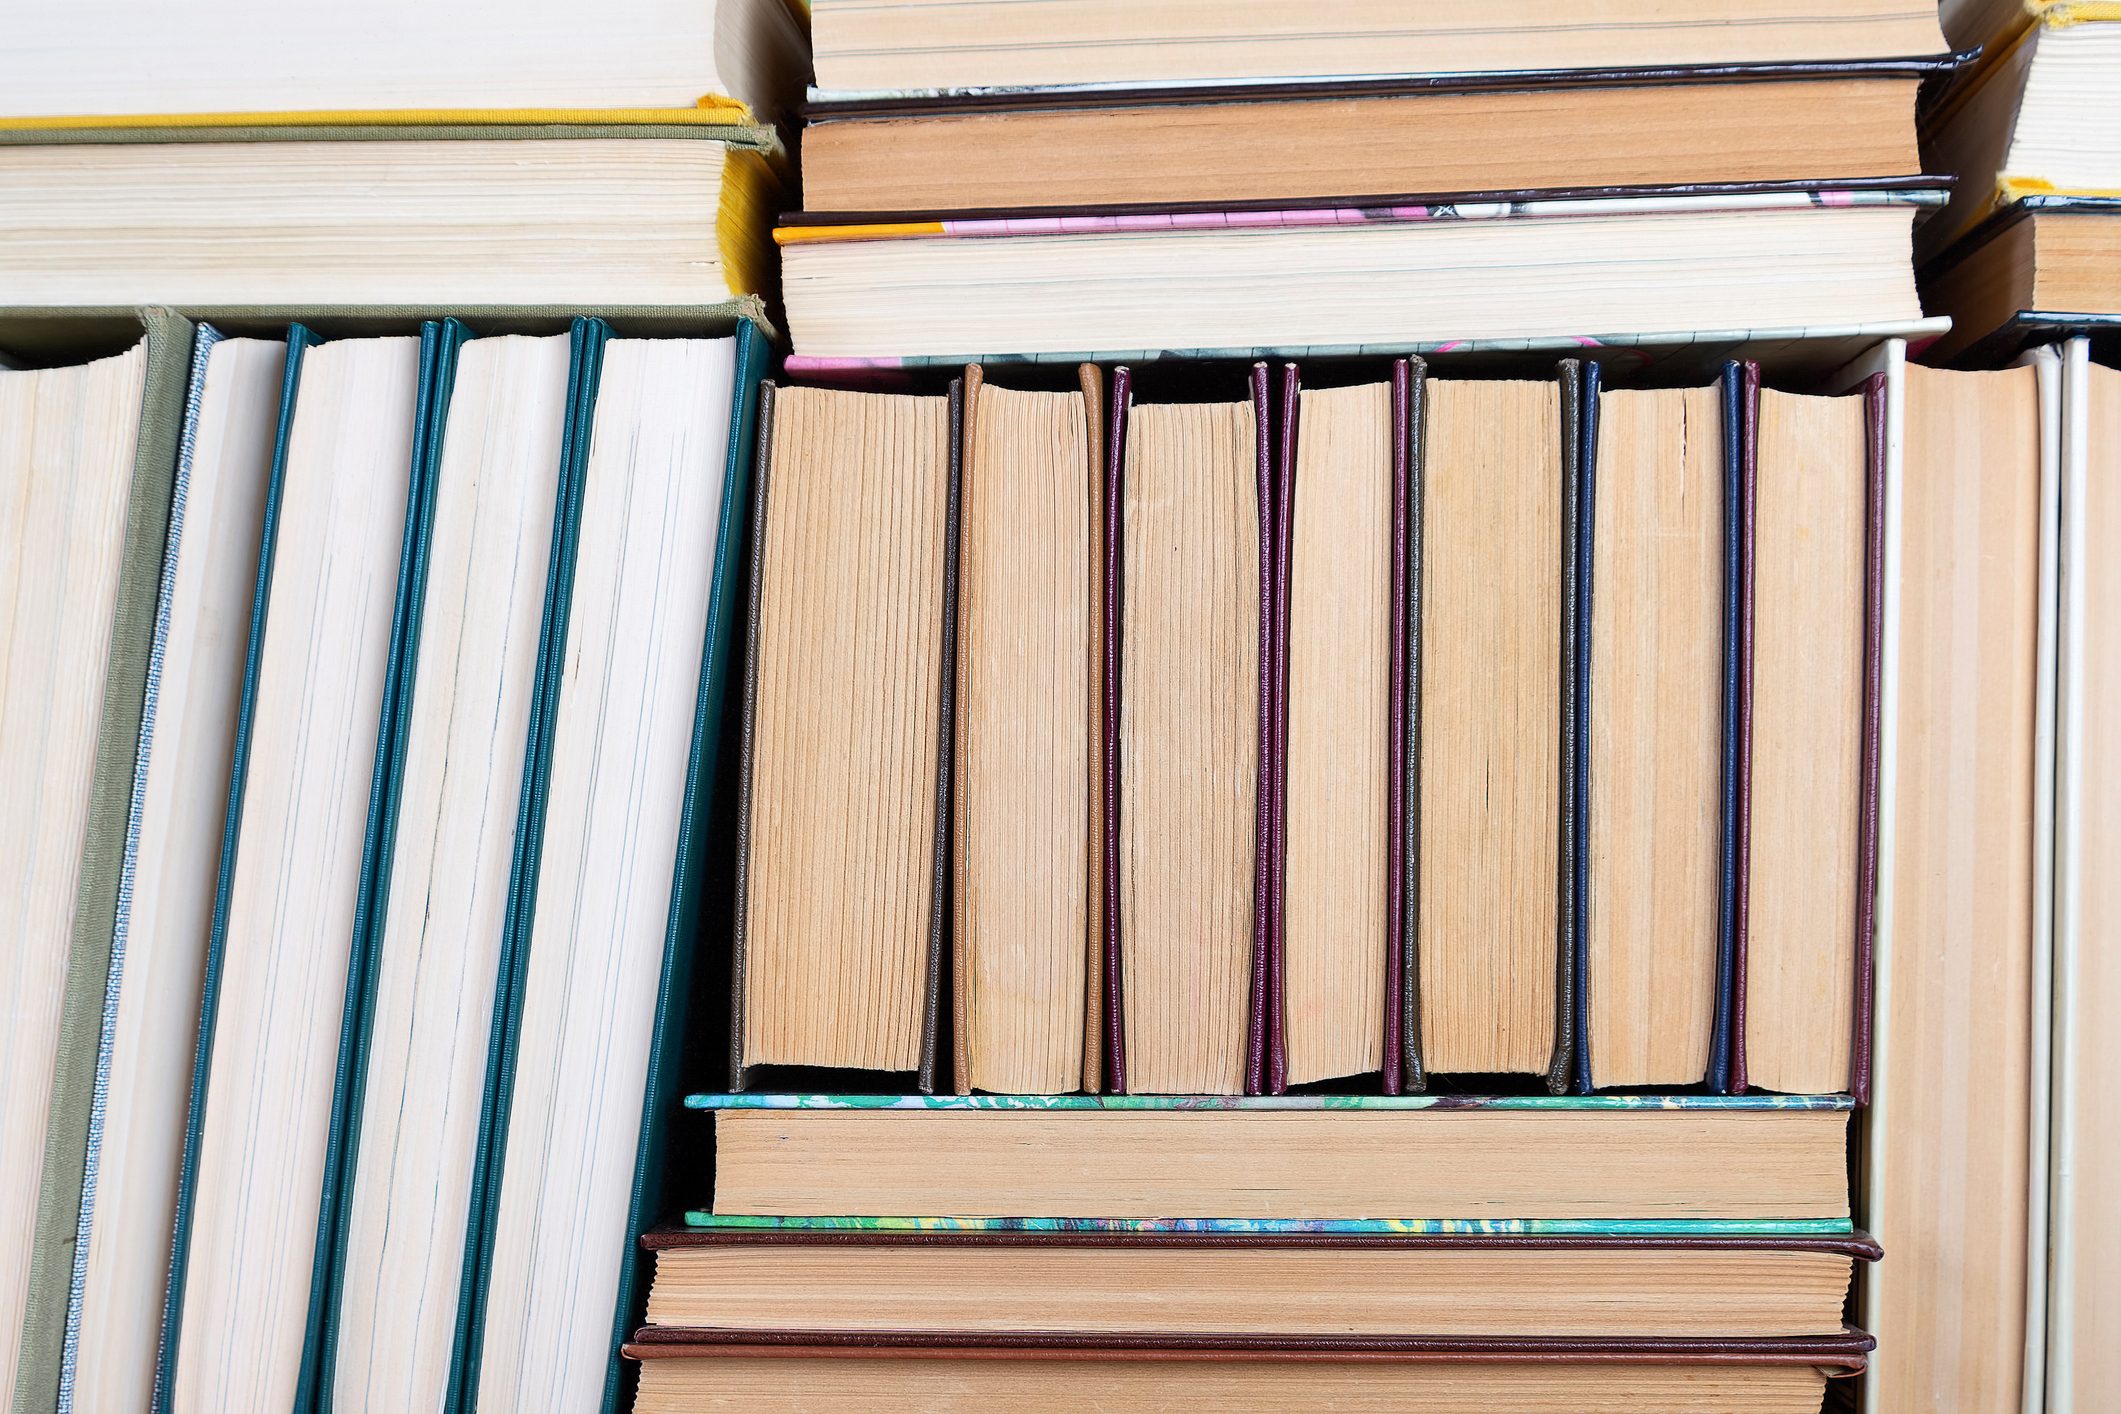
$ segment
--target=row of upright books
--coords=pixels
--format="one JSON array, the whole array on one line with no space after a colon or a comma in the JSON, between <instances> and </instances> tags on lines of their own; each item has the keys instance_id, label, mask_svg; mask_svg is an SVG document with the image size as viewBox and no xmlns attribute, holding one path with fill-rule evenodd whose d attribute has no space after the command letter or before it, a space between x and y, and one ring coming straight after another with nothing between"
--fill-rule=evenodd
<instances>
[{"instance_id":1,"label":"row of upright books","mask_svg":"<svg viewBox=\"0 0 2121 1414\"><path fill-rule=\"evenodd\" d=\"M87 364L0 372L13 438L5 446L10 647L4 757L14 809L1 824L8 893L27 907L10 947L17 1008L5 1033L6 1352L20 1408L590 1407L616 1396L615 1341L634 1303L631 1237L655 1216L665 1114L706 874L705 841L732 624L761 336L619 338L588 318L562 333L480 336L451 319L373 337L320 338L306 324L236 336L156 313L143 343Z\"/></svg>"},{"instance_id":2,"label":"row of upright books","mask_svg":"<svg viewBox=\"0 0 2121 1414\"><path fill-rule=\"evenodd\" d=\"M1405 360L1357 367L1198 367L1080 371L1063 392L1002 386L976 365L944 395L769 387L752 519L753 633L745 697L731 1037L735 1089L791 1066L888 1072L966 1092L1271 1093L1317 1084L1415 1091L1537 1075L1551 1090L1662 1087L1863 1094L1866 1078L1883 630L1883 375L1833 397L1764 391L1752 366L1693 389L1605 390L1595 363L1527 381L1438 377Z\"/></svg>"}]
</instances>

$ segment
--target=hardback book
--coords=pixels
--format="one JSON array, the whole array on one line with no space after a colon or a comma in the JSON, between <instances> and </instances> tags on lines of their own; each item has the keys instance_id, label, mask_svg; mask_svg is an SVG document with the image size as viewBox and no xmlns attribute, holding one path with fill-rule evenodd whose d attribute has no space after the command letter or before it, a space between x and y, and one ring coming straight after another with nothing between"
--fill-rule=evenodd
<instances>
[{"instance_id":1,"label":"hardback book","mask_svg":"<svg viewBox=\"0 0 2121 1414\"><path fill-rule=\"evenodd\" d=\"M1272 826L1272 464L1268 370L1255 364L1245 401L1138 400L1136 374L1123 366L1113 374L1104 585L1104 983L1107 1087L1121 1094L1231 1094L1260 1092L1269 1030L1266 1006L1269 862Z\"/></svg>"},{"instance_id":2,"label":"hardback book","mask_svg":"<svg viewBox=\"0 0 2121 1414\"><path fill-rule=\"evenodd\" d=\"M733 1089L743 1089L754 1066L800 1066L913 1075L924 1092L936 1086L946 937L960 497L962 388L955 384L947 397L790 387L769 389L764 398L752 521L750 648L744 688L730 1046Z\"/></svg>"},{"instance_id":3,"label":"hardback book","mask_svg":"<svg viewBox=\"0 0 2121 1414\"><path fill-rule=\"evenodd\" d=\"M2105 332L2121 325L2121 196L2079 196L2030 194L2009 203L1952 248L1923 266L1919 273L1926 308L1953 321L1950 332L1921 350L1925 361L1979 368L2007 363L2024 347L2084 331Z\"/></svg>"},{"instance_id":4,"label":"hardback book","mask_svg":"<svg viewBox=\"0 0 2121 1414\"><path fill-rule=\"evenodd\" d=\"M1772 187L1793 184L1922 185L1915 129L1915 93L1926 64L1821 66L1786 78L1734 83L1715 73L1589 84L1460 79L1278 86L1227 95L1197 91L999 94L981 101L913 99L810 105L803 137L803 219L1125 209L1240 209L1262 205L1597 189Z\"/></svg>"},{"instance_id":5,"label":"hardback book","mask_svg":"<svg viewBox=\"0 0 2121 1414\"><path fill-rule=\"evenodd\" d=\"M316 1386L338 1404L441 1406L447 1392L502 942L526 771L542 622L547 608L570 386L583 375L583 334L478 338L450 322L423 428L420 528L407 571L401 678L386 728L390 758L377 820L379 843L364 935L356 941L352 1044L338 1075L333 1148L345 1174L334 1186L331 1250L321 1277Z\"/></svg>"},{"instance_id":6,"label":"hardback book","mask_svg":"<svg viewBox=\"0 0 2121 1414\"><path fill-rule=\"evenodd\" d=\"M1088 1337L1154 1329L1180 1336L1387 1339L1392 1337L1783 1338L1837 1334L1853 1271L1881 1254L1866 1235L1596 1235L1297 1233L1242 1238L1210 1232L808 1231L706 1226L654 1230L641 1239L656 1263L646 1319L660 1337L677 1329L852 1334L914 1329L992 1336L1046 1332Z\"/></svg>"},{"instance_id":7,"label":"hardback book","mask_svg":"<svg viewBox=\"0 0 2121 1414\"><path fill-rule=\"evenodd\" d=\"M530 751L499 955L499 992L483 1102L448 1402L454 1408L614 1410L621 1396L618 1343L637 1321L645 1266L631 1240L656 1220L708 877L708 836L733 637L766 341L757 325L738 323L733 337L632 338L593 320L576 325L576 369L562 441L560 526L532 696Z\"/></svg>"},{"instance_id":8,"label":"hardback book","mask_svg":"<svg viewBox=\"0 0 2121 1414\"><path fill-rule=\"evenodd\" d=\"M1572 360L1546 381L1427 380L1413 453L1408 509L1407 828L1412 859L1406 883L1416 1084L1433 1075L1537 1074L1556 1094L1565 1086L1572 1047L1571 870L1564 867L1576 848L1577 538L1580 507L1582 371Z\"/></svg>"},{"instance_id":9,"label":"hardback book","mask_svg":"<svg viewBox=\"0 0 2121 1414\"><path fill-rule=\"evenodd\" d=\"M1471 1220L1638 1224L1646 1220L1807 1221L1843 1232L1850 1213L1845 1149L1850 1103L1845 1097L1532 1097L1432 1100L1423 1097L1183 1098L1135 1097L785 1097L692 1096L714 1120L713 1214L816 1221L852 1214L914 1219L1217 1219L1264 1223L1417 1220L1451 1225Z\"/></svg>"},{"instance_id":10,"label":"hardback book","mask_svg":"<svg viewBox=\"0 0 2121 1414\"><path fill-rule=\"evenodd\" d=\"M384 0L363 7L358 24L322 11L276 14L269 24L233 7L179 14L138 0L101 0L89 6L42 10L14 17L0 72L7 121L154 127L278 118L305 120L355 113L442 115L716 108L771 120L793 103L807 70L805 9L782 0L724 0L691 6L670 0L626 0L591 14L567 4L426 6L414 0Z\"/></svg>"},{"instance_id":11,"label":"hardback book","mask_svg":"<svg viewBox=\"0 0 2121 1414\"><path fill-rule=\"evenodd\" d=\"M376 828L405 613L401 586L421 524L423 480L417 433L430 410L447 344L440 325L428 324L420 335L319 341L303 326L291 327L244 669L208 948L155 1397L156 1407L289 1408L309 1390L314 1276L331 1255L334 1075L360 1034L348 1011L359 990L358 950L379 840Z\"/></svg>"},{"instance_id":12,"label":"hardback book","mask_svg":"<svg viewBox=\"0 0 2121 1414\"><path fill-rule=\"evenodd\" d=\"M1371 1406L1438 1414L1473 1408L1504 1408L1538 1414L1573 1414L1590 1409L1727 1409L1752 1414L1810 1414L1820 1408L1829 1380L1861 1373L1874 1342L1863 1332L1779 1341L1711 1340L1424 1339L1255 1344L1160 1335L1069 1341L1053 1336L972 1341L946 1333L768 1340L746 1333L649 1331L639 1332L624 1352L642 1368L635 1414L662 1414L716 1407L774 1411L882 1403L927 1410L976 1411L1008 1405L1033 1388L1047 1401L1130 1413L1193 1405L1234 1410Z\"/></svg>"},{"instance_id":13,"label":"hardback book","mask_svg":"<svg viewBox=\"0 0 2121 1414\"><path fill-rule=\"evenodd\" d=\"M952 834L953 1071L958 1092L1059 1093L1101 1088L1103 1031L1102 734L1103 622L1103 373L1086 364L1068 391L1020 391L994 385L976 364L965 371L962 410Z\"/></svg>"},{"instance_id":14,"label":"hardback book","mask_svg":"<svg viewBox=\"0 0 2121 1414\"><path fill-rule=\"evenodd\" d=\"M1888 506L1896 561L1888 612L1898 620L1895 697L1886 719L1894 771L1882 793L1884 875L1877 932L1877 1051L1861 1173L1869 1224L1892 1256L1863 1282L1858 1316L1880 1335L1880 1358L1867 1380L1870 1401L1942 1408L2038 1408L2045 1357L2048 961L2053 899L2054 670L2062 420L2059 368L2043 358L2034 365L1973 374L1910 366L1887 383L1886 449L1905 463ZM1903 355L1888 345L1873 366L1892 369Z\"/></svg>"},{"instance_id":15,"label":"hardback book","mask_svg":"<svg viewBox=\"0 0 2121 1414\"><path fill-rule=\"evenodd\" d=\"M1281 391L1274 577L1272 826L1267 936L1268 1092L1375 1072L1386 1094L1400 1093L1410 1067L1420 1081L1414 1022L1407 879L1409 495L1425 375L1419 360L1401 360L1386 381L1306 389L1295 364L1284 367Z\"/></svg>"},{"instance_id":16,"label":"hardback book","mask_svg":"<svg viewBox=\"0 0 2121 1414\"><path fill-rule=\"evenodd\" d=\"M1802 395L1762 389L1750 367L1742 378L1736 512L1741 537L1736 621L1738 721L1734 871L1739 881L1732 923L1729 1082L1731 1088L1868 1096L1883 669L1885 378L1879 374L1848 396Z\"/></svg>"},{"instance_id":17,"label":"hardback book","mask_svg":"<svg viewBox=\"0 0 2121 1414\"><path fill-rule=\"evenodd\" d=\"M0 796L0 897L6 898L8 1021L0 1030L0 1396L27 1410L55 1405L87 1160L96 1126L96 1080L109 964L163 548L190 330L159 312L108 347L41 367L0 366L0 595L9 605L0 637Z\"/></svg>"},{"instance_id":18,"label":"hardback book","mask_svg":"<svg viewBox=\"0 0 2121 1414\"><path fill-rule=\"evenodd\" d=\"M1946 47L1935 7L1902 0L1615 0L1590 17L1569 0L1522 0L1502 8L1475 0L1443 0L1423 7L1418 24L1390 0L1370 0L1323 15L1273 0L1121 11L1082 0L1043 5L1030 15L1003 0L936 6L815 0L812 22L817 88L826 94L924 92L1041 87L1216 85L1291 78L1324 79L1403 74L1515 74L1527 71L1772 65L1936 55Z\"/></svg>"},{"instance_id":19,"label":"hardback book","mask_svg":"<svg viewBox=\"0 0 2121 1414\"><path fill-rule=\"evenodd\" d=\"M124 306L150 299L190 307L295 310L362 305L587 307L740 305L773 282L764 230L777 203L773 139L764 129L702 125L493 129L463 126L310 128L281 131L276 141L237 141L208 130L191 141L0 144L0 306Z\"/></svg>"},{"instance_id":20,"label":"hardback book","mask_svg":"<svg viewBox=\"0 0 2121 1414\"><path fill-rule=\"evenodd\" d=\"M90 1133L57 1393L76 1408L147 1408L152 1392L204 973L247 639L287 354L283 339L228 337L202 324L196 328L150 647L150 672L143 699L97 1059Z\"/></svg>"},{"instance_id":21,"label":"hardback book","mask_svg":"<svg viewBox=\"0 0 2121 1414\"><path fill-rule=\"evenodd\" d=\"M1922 322L1910 261L1912 219L1937 201L1936 191L1807 190L1605 197L1577 194L1506 201L1253 211L1129 212L779 227L784 295L798 370L850 364L941 364L1002 354L1050 358L1413 350L1459 341L1541 347L1755 338L1858 328L1907 333Z\"/></svg>"},{"instance_id":22,"label":"hardback book","mask_svg":"<svg viewBox=\"0 0 2121 1414\"><path fill-rule=\"evenodd\" d=\"M2027 25L2042 6L2042 0L1941 0L1940 17L1948 41L1959 51L1993 51L2006 43Z\"/></svg>"},{"instance_id":23,"label":"hardback book","mask_svg":"<svg viewBox=\"0 0 2121 1414\"><path fill-rule=\"evenodd\" d=\"M1743 372L1734 365L1718 383L1701 387L1605 390L1593 381L1585 398L1582 511L1579 542L1580 846L1571 865L1579 877L1572 943L1578 955L1575 1088L1720 1085L1727 1070L1736 895L1736 769L1742 695L1739 667L1745 433Z\"/></svg>"},{"instance_id":24,"label":"hardback book","mask_svg":"<svg viewBox=\"0 0 2121 1414\"><path fill-rule=\"evenodd\" d=\"M2026 29L1995 44L1978 66L1959 77L1923 117L1923 145L1930 167L1956 175L1957 184L1947 210L1921 230L1918 247L1925 257L1935 254L1995 210L2025 195L2111 195L2121 190L2121 22L2112 6L2075 0L2028 0L2020 7Z\"/></svg>"},{"instance_id":25,"label":"hardback book","mask_svg":"<svg viewBox=\"0 0 2121 1414\"><path fill-rule=\"evenodd\" d=\"M2121 535L2121 372L2092 360L2085 341L2074 341L2061 351L2063 426L2060 493L2054 964L2045 1385L2051 1409L2092 1409L2121 1393L2121 1353L2104 1335L2121 1294L2112 1254L2121 1249L2121 1224L2101 1197L2121 1182L2121 1126L2102 1092L2119 1059L2109 1019L2121 1012L2121 961L2104 941L2121 935L2121 897L2107 862L2121 852L2121 761L2116 761L2116 672L2121 666L2121 580L2107 548Z\"/></svg>"}]
</instances>

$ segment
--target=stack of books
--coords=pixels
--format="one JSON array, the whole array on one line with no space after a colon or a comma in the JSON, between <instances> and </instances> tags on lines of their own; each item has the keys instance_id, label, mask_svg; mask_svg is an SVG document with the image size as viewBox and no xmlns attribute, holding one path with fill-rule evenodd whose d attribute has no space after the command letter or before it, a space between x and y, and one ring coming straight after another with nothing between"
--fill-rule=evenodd
<instances>
[{"instance_id":1,"label":"stack of books","mask_svg":"<svg viewBox=\"0 0 2121 1414\"><path fill-rule=\"evenodd\" d=\"M1952 64L1934 7L1887 0L1601 4L1594 18L1565 2L1338 7L1315 16L1271 2L1130 9L1081 0L1022 6L821 1L814 6L816 73L804 134L803 210L779 229L796 370L989 359L1428 350L1474 343L1572 349L1608 343L1656 346L1807 336L1829 366L1884 337L1924 331L1909 258L1914 220L1945 197L1917 157L1914 102L1920 78Z\"/></svg>"},{"instance_id":2,"label":"stack of books","mask_svg":"<svg viewBox=\"0 0 2121 1414\"><path fill-rule=\"evenodd\" d=\"M0 82L0 600L8 604L0 709L11 1019L0 1031L0 1402L21 1409L589 1406L618 1397L617 1339L635 1322L638 1231L652 1222L692 940L701 926L726 647L737 619L752 411L770 345L771 223L787 166L780 134L808 71L805 15L778 0L712 5L368 6L357 19L115 4L11 16Z\"/></svg>"},{"instance_id":3,"label":"stack of books","mask_svg":"<svg viewBox=\"0 0 2121 1414\"><path fill-rule=\"evenodd\" d=\"M1954 328L1927 355L1983 368L2001 364L2029 345L2121 326L2121 8L2078 0L2012 0L2008 3L1946 3L1946 17L1960 43L1984 46L1983 60L1935 96L1922 128L1929 166L1958 177L1952 203L1920 231L1923 295L1930 313L1951 317Z\"/></svg>"}]
</instances>

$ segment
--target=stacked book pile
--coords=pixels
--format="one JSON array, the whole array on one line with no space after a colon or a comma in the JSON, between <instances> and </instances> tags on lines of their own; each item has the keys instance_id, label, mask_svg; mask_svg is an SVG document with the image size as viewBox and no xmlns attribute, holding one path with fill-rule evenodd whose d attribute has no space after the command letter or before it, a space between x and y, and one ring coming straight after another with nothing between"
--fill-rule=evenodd
<instances>
[{"instance_id":1,"label":"stacked book pile","mask_svg":"<svg viewBox=\"0 0 2121 1414\"><path fill-rule=\"evenodd\" d=\"M770 346L771 222L786 169L779 130L808 71L805 16L777 0L712 5L367 6L358 18L106 3L11 16L0 71L0 711L8 1018L0 1037L0 1402L18 1410L588 1407L617 1395L617 1338L635 1322L635 1234L653 1219L676 1024L702 904L725 655L737 615L751 411Z\"/></svg>"},{"instance_id":2,"label":"stacked book pile","mask_svg":"<svg viewBox=\"0 0 2121 1414\"><path fill-rule=\"evenodd\" d=\"M1945 194L1917 157L1914 98L1921 77L1951 65L1934 6L1897 0L1807 0L1574 3L1343 5L1308 11L1271 0L1126 8L1090 0L862 3L822 0L814 6L816 77L804 131L803 210L779 229L795 369L996 359L1379 351L1504 344L1547 348L1761 342L1806 335L1827 362L1825 335L1843 335L1840 353L1924 327L1910 267L1910 229Z\"/></svg>"},{"instance_id":3,"label":"stacked book pile","mask_svg":"<svg viewBox=\"0 0 2121 1414\"><path fill-rule=\"evenodd\" d=\"M1982 61L1934 94L1923 123L1923 145L1930 166L1958 177L1952 203L1920 231L1923 294L1930 313L1950 316L1954 328L1929 354L1980 368L2004 362L2024 348L2081 331L2121 327L2121 52L2121 6L2072 0L1946 0L1945 17L1958 43L1983 46Z\"/></svg>"}]
</instances>

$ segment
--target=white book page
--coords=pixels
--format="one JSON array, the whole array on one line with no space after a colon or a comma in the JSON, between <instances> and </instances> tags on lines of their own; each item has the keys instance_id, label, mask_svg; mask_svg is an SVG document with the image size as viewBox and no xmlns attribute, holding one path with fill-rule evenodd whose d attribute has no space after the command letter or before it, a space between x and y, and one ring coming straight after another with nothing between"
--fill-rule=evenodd
<instances>
[{"instance_id":1,"label":"white book page","mask_svg":"<svg viewBox=\"0 0 2121 1414\"><path fill-rule=\"evenodd\" d=\"M479 1408L500 1411L594 1409L603 1397L621 1265L631 1241L627 1218L701 668L731 414L734 341L616 340L607 345L585 484L577 565L551 772L548 806L486 1312Z\"/></svg>"},{"instance_id":2,"label":"white book page","mask_svg":"<svg viewBox=\"0 0 2121 1414\"><path fill-rule=\"evenodd\" d=\"M417 338L322 343L305 354L284 474L269 604L258 664L250 753L227 920L204 1121L200 1137L173 1396L176 1411L285 1411L294 1401L304 1337L353 925L406 511L419 355Z\"/></svg>"},{"instance_id":3,"label":"white book page","mask_svg":"<svg viewBox=\"0 0 2121 1414\"><path fill-rule=\"evenodd\" d=\"M568 337L472 339L460 351L439 469L410 721L376 977L350 1214L345 1234L332 1397L348 1409L441 1409L446 1399L471 1188L550 554L569 366Z\"/></svg>"}]
</instances>

